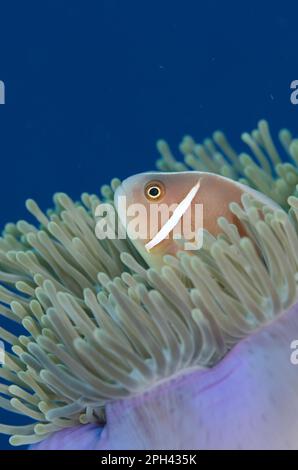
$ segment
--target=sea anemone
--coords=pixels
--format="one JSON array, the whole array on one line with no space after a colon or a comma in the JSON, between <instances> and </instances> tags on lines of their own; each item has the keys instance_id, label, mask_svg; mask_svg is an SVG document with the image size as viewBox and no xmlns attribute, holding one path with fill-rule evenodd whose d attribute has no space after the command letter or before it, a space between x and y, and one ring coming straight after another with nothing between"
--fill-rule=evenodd
<instances>
[{"instance_id":1,"label":"sea anemone","mask_svg":"<svg viewBox=\"0 0 298 470\"><path fill-rule=\"evenodd\" d=\"M10 435L11 445L37 444L36 448L148 449L161 448L298 448L298 410L294 399L298 389L298 374L290 361L291 341L298 338L297 296L298 262L298 199L295 194L298 181L298 143L286 129L280 132L280 141L287 155L282 158L271 138L267 123L261 120L257 130L242 136L251 153L238 155L220 131L199 145L188 135L180 145L185 163L177 161L164 140L157 143L162 158L157 162L158 169L165 171L199 170L215 172L240 181L266 194L285 210L273 209L259 203L246 194L242 198L242 204L231 203L230 209L245 227L249 237L240 237L236 227L223 218L217 219L222 232L216 238L205 232L203 248L194 255L181 252L177 257L165 255L162 270L150 269L129 240L99 240L95 234L95 209L102 201L111 201L120 181L116 179L102 189L102 198L84 193L76 204L65 194L54 195L54 209L44 214L34 201L27 200L27 209L37 218L38 227L23 221L7 224L0 242L0 312L7 320L0 333L7 346L4 365L0 370L0 406L7 411L27 416L31 421L25 425L0 424L0 432Z\"/></svg>"}]
</instances>

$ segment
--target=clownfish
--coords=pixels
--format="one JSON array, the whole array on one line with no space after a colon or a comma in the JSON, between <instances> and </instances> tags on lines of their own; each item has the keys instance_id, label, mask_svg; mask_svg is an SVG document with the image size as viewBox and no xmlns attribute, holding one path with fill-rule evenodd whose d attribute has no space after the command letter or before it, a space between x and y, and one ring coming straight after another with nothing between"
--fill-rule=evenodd
<instances>
[{"instance_id":1,"label":"clownfish","mask_svg":"<svg viewBox=\"0 0 298 470\"><path fill-rule=\"evenodd\" d=\"M241 205L241 198L244 193L248 193L259 202L274 209L280 208L275 202L261 193L243 184L219 175L205 172L190 171L170 173L166 172L150 172L138 174L125 179L117 189L114 196L114 203L122 226L140 254L150 266L159 267L163 265L163 255L168 254L173 255L184 249L181 240L188 240L187 250L195 250L201 248L196 237L202 228L214 236L219 234L221 230L217 223L218 217L225 217L228 222L236 226L241 237L247 235L244 227L240 220L230 211L229 206L232 201Z\"/></svg>"}]
</instances>

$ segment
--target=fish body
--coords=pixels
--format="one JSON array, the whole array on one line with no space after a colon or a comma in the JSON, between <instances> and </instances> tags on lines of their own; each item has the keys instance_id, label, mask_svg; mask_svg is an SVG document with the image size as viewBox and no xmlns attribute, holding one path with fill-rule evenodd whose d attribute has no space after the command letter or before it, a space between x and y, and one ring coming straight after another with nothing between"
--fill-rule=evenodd
<instances>
[{"instance_id":1,"label":"fish body","mask_svg":"<svg viewBox=\"0 0 298 470\"><path fill-rule=\"evenodd\" d=\"M199 229L203 228L215 237L222 231L217 222L219 217L225 217L229 223L234 224L238 230L241 237L246 235L245 227L231 211L229 206L232 201L241 205L241 198L244 193L248 193L260 202L274 208L280 207L261 193L249 187L222 176L211 173L191 171L170 173L156 172L150 172L138 174L125 179L116 191L114 201L121 222L136 248L150 266L162 266L164 254L174 255L179 251L183 250L186 245L181 245L181 240L188 240L195 251L199 245L193 242ZM197 188L194 196L190 201L185 219L179 219L178 229L171 230L165 238L159 237L158 243L152 245L152 241L167 222L174 211L169 209L177 206L188 197L193 188Z\"/></svg>"}]
</instances>

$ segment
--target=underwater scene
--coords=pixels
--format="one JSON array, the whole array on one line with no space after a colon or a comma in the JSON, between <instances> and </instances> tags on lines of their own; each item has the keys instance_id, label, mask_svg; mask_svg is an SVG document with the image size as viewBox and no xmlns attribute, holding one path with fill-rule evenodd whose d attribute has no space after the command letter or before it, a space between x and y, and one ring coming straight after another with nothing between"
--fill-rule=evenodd
<instances>
[{"instance_id":1,"label":"underwater scene","mask_svg":"<svg viewBox=\"0 0 298 470\"><path fill-rule=\"evenodd\" d=\"M0 188L0 462L3 450L25 456L40 451L109 451L110 465L113 451L176 451L180 451L229 450L298 450L298 115L297 2L184 1L59 0L0 2L0 145L2 178Z\"/></svg>"}]
</instances>

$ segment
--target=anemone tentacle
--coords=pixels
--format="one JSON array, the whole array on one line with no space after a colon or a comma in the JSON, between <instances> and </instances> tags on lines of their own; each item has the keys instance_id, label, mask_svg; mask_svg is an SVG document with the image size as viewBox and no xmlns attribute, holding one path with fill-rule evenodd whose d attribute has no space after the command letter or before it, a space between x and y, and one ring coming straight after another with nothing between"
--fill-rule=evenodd
<instances>
[{"instance_id":1,"label":"anemone tentacle","mask_svg":"<svg viewBox=\"0 0 298 470\"><path fill-rule=\"evenodd\" d=\"M39 227L23 221L7 224L0 240L0 313L8 322L7 329L1 328L0 335L7 344L6 362L0 370L0 407L27 416L32 422L24 426L0 425L0 432L11 435L10 442L15 445L36 443L62 429L88 423L105 423L105 405L114 400L135 396L163 380L191 367L208 368L218 363L239 341L275 319L296 301L298 272L298 201L296 190L298 182L298 140L293 139L288 131L281 131L280 140L291 162L284 164L270 136L267 123L261 120L257 130L242 136L252 155L242 154L238 156L222 133L218 132L198 146L191 137L185 137L180 147L185 159L185 163L177 162L164 140L157 143L162 156L157 165L162 170L180 171L189 168L213 171L242 181L265 193L290 212L262 206L247 195L243 195L242 206L232 203L230 209L245 226L250 238L241 238L236 227L223 218L218 220L222 233L216 238L205 232L203 248L193 255L182 253L176 257L164 256L165 266L159 271L148 267L128 240L98 240L95 234L95 207L105 200L111 200L119 183L117 179L102 189L102 199L84 192L81 202L74 202L65 194L55 194L54 209L44 214L33 200L27 201L27 209L35 216ZM10 332L10 321L15 322L22 333L17 335Z\"/></svg>"}]
</instances>

